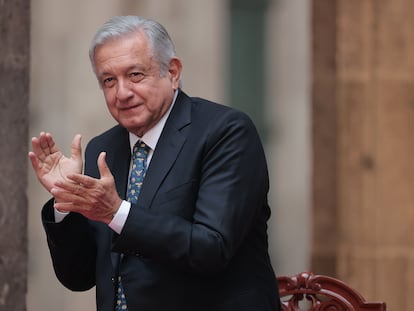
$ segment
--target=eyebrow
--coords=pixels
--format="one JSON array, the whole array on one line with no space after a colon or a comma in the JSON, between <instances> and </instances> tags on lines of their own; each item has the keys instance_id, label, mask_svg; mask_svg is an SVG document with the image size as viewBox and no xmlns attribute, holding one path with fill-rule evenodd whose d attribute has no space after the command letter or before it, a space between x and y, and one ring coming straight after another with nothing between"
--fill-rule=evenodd
<instances>
[{"instance_id":1,"label":"eyebrow","mask_svg":"<svg viewBox=\"0 0 414 311\"><path fill-rule=\"evenodd\" d=\"M151 67L147 67L147 69L144 65L136 64L134 65L130 65L132 66L127 67L125 71L128 72L132 70L146 71L147 72L149 71ZM98 77L101 78L109 75L110 77L112 74L112 73L105 71L103 72L98 74Z\"/></svg>"}]
</instances>

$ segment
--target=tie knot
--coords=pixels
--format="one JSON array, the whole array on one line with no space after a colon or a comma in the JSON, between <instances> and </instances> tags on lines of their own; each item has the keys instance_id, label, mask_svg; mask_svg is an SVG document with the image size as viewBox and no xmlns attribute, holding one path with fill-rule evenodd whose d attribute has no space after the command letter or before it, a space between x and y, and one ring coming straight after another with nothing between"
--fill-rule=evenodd
<instances>
[{"instance_id":1,"label":"tie knot","mask_svg":"<svg viewBox=\"0 0 414 311\"><path fill-rule=\"evenodd\" d=\"M149 147L142 141L137 141L137 142L134 146L133 150L133 154L134 158L138 157L139 158L146 158L148 154L149 150Z\"/></svg>"}]
</instances>

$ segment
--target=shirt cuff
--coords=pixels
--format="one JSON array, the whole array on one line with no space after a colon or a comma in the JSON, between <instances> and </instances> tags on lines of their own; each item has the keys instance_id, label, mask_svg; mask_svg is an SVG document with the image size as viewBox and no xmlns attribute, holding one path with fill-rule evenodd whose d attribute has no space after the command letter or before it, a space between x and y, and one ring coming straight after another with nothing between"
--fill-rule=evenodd
<instances>
[{"instance_id":1,"label":"shirt cuff","mask_svg":"<svg viewBox=\"0 0 414 311\"><path fill-rule=\"evenodd\" d=\"M118 210L114 216L112 220L108 225L112 230L119 234L120 234L124 226L129 213L131 207L131 203L127 201L123 200Z\"/></svg>"},{"instance_id":2,"label":"shirt cuff","mask_svg":"<svg viewBox=\"0 0 414 311\"><path fill-rule=\"evenodd\" d=\"M62 212L58 210L55 207L54 210L55 223L59 223L71 212Z\"/></svg>"}]
</instances>

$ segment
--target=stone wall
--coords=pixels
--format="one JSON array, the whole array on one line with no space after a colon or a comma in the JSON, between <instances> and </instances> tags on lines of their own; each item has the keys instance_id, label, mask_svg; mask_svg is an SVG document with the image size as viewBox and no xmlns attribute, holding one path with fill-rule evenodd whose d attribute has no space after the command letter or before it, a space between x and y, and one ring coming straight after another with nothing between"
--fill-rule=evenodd
<instances>
[{"instance_id":1,"label":"stone wall","mask_svg":"<svg viewBox=\"0 0 414 311\"><path fill-rule=\"evenodd\" d=\"M314 52L324 56L326 66L322 66L317 57L314 58L314 121L319 122L314 133L315 144L315 199L313 265L319 270L335 271L339 277L362 292L366 298L386 301L390 310L410 310L411 295L414 290L414 239L411 231L414 225L414 166L411 155L414 150L412 135L414 131L414 43L414 20L409 17L414 5L410 0L396 0L391 2L386 0L340 0L334 1L314 0L314 25L326 30L321 33L314 28L315 42L324 42L328 48L324 50L314 48ZM324 137L334 138L329 150L324 149ZM323 158L329 159L327 168L322 165ZM325 188L316 186L325 183ZM324 266L325 261L333 265Z\"/></svg>"},{"instance_id":2,"label":"stone wall","mask_svg":"<svg viewBox=\"0 0 414 311\"><path fill-rule=\"evenodd\" d=\"M26 195L27 181L27 158L28 116L30 56L30 0L17 0L12 2L8 1L0 1L0 122L0 139L1 143L0 162L0 226L1 230L0 241L0 310L11 310L22 311L26 310L25 300L27 288L27 199Z\"/></svg>"}]
</instances>

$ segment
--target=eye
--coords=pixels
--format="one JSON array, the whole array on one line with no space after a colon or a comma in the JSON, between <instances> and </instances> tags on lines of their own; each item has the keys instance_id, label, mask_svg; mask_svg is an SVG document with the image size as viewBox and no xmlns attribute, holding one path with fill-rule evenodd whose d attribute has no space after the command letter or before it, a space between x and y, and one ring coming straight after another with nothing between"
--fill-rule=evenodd
<instances>
[{"instance_id":1,"label":"eye","mask_svg":"<svg viewBox=\"0 0 414 311\"><path fill-rule=\"evenodd\" d=\"M133 73L129 73L131 74L129 75L132 82L139 82L146 76L141 72L131 72Z\"/></svg>"},{"instance_id":2,"label":"eye","mask_svg":"<svg viewBox=\"0 0 414 311\"><path fill-rule=\"evenodd\" d=\"M112 87L115 83L115 79L111 77L110 77L103 79L102 83L103 87Z\"/></svg>"}]
</instances>

